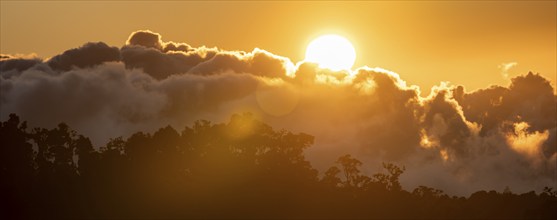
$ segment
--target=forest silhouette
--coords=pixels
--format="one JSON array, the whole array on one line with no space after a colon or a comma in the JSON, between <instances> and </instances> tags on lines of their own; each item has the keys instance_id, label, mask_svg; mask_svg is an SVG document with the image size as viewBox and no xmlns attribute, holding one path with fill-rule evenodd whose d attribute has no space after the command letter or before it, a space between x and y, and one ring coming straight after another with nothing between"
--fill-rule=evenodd
<instances>
[{"instance_id":1,"label":"forest silhouette","mask_svg":"<svg viewBox=\"0 0 557 220\"><path fill-rule=\"evenodd\" d=\"M63 123L52 129L30 128L13 113L0 127L0 184L2 204L0 214L2 219L89 219L112 218L153 219L169 218L218 219L361 219L419 218L434 219L557 219L557 192L548 186L539 194L533 191L517 195L508 189L503 192L489 191L478 191L467 197L450 196L437 189L422 185L410 192L402 189L399 178L406 168L385 162L383 172L368 176L359 171L363 163L350 155L340 155L336 163L321 175L304 156L304 150L313 145L314 137L303 133L296 134L285 130L276 130L246 113L233 115L228 123L214 124L208 121L199 121L179 132L169 126L160 129L152 134L139 132L126 139L120 137L112 139L104 146L96 150L89 139L79 134Z\"/></svg>"}]
</instances>

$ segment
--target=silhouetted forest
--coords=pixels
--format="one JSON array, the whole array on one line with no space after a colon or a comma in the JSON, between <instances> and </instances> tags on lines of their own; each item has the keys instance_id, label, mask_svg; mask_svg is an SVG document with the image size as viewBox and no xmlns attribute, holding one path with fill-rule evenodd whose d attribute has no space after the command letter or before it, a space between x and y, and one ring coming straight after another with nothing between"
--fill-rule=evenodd
<instances>
[{"instance_id":1,"label":"silhouetted forest","mask_svg":"<svg viewBox=\"0 0 557 220\"><path fill-rule=\"evenodd\" d=\"M1 219L14 219L68 218L77 219L119 218L150 219L172 218L263 219L275 218L332 219L408 218L449 219L557 219L557 192L548 186L542 193L531 192L518 195L511 192L479 191L466 198L446 195L440 190L422 185L411 192L402 189L398 179L406 168L387 163L383 164L384 171L370 176L363 175L359 169L362 163L349 155L340 156L335 164L320 176L304 156L303 151L313 144L313 137L307 134L296 134L283 130L278 131L246 114L232 116L228 123L216 124L206 121L199 121L179 132L169 126L158 130L152 134L140 132L134 134L127 139L115 138L99 149L95 149L88 138L78 134L63 123L52 129L30 128L13 113L8 120L1 123L0 131Z\"/></svg>"}]
</instances>

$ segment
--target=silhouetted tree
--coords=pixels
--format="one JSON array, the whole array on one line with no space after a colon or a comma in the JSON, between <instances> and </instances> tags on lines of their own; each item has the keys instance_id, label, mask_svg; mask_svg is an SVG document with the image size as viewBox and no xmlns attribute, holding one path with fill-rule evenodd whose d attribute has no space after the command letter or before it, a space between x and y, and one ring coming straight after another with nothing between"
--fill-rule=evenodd
<instances>
[{"instance_id":1,"label":"silhouetted tree","mask_svg":"<svg viewBox=\"0 0 557 220\"><path fill-rule=\"evenodd\" d=\"M362 162L349 155L343 155L318 180L318 173L304 157L304 150L313 145L313 137L304 133L296 134L283 130L277 131L248 114L232 115L229 123L213 124L207 121L199 121L179 132L169 126L160 129L152 134L139 132L126 139L118 136L96 150L88 138L78 134L63 123L52 129L38 128L31 129L15 115L10 115L8 120L0 123L0 201L0 217L4 219L69 218L73 219L132 218L158 219L163 218L250 218L254 219L271 218L335 219L404 218L452 219L488 218L552 219L556 217L557 195L553 188L546 187L540 195L533 192L517 195L506 189L503 193L492 191L478 191L468 198L447 196L440 190L421 185L410 193L402 189L399 179L406 168L383 162L384 172L368 176L360 172Z\"/></svg>"},{"instance_id":2,"label":"silhouetted tree","mask_svg":"<svg viewBox=\"0 0 557 220\"><path fill-rule=\"evenodd\" d=\"M0 123L0 188L2 191L1 197L3 201L0 212L5 213L23 213L30 205L29 200L33 197L32 192L34 172L33 153L32 145L29 142L29 136L26 131L27 127L26 122L21 122L18 116L10 113L8 121Z\"/></svg>"},{"instance_id":3,"label":"silhouetted tree","mask_svg":"<svg viewBox=\"0 0 557 220\"><path fill-rule=\"evenodd\" d=\"M384 186L387 190L394 191L399 191L402 189L399 180L399 176L404 172L405 168L403 167L401 168L393 164L389 163L383 163L383 168L387 170L388 174L382 173L380 173L373 175L373 181L377 182Z\"/></svg>"},{"instance_id":4,"label":"silhouetted tree","mask_svg":"<svg viewBox=\"0 0 557 220\"><path fill-rule=\"evenodd\" d=\"M436 189L430 187L424 186L419 186L413 190L412 194L416 196L429 199L438 198L439 198L444 195L442 190Z\"/></svg>"}]
</instances>

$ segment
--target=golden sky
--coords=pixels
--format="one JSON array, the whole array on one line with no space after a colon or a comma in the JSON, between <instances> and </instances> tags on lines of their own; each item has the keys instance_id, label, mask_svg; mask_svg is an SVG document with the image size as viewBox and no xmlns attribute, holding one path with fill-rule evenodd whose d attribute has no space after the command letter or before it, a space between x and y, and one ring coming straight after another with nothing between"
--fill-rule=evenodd
<instances>
[{"instance_id":1,"label":"golden sky","mask_svg":"<svg viewBox=\"0 0 557 220\"><path fill-rule=\"evenodd\" d=\"M105 2L23 2L1 1L0 52L6 54L24 54L35 53L40 57L46 58L60 53L69 48L76 48L89 41L102 41L120 48L131 32L141 29L149 29L162 34L164 41L184 42L194 46L205 45L230 50L241 50L250 51L256 47L267 50L275 54L288 57L295 62L302 60L308 43L321 34L333 33L345 36L354 44L357 54L355 67L363 66L380 67L397 72L409 83L419 85L426 94L431 86L446 81L465 86L468 91L483 88L492 84L509 85L509 78L529 71L538 72L552 81L555 86L557 70L557 6L555 1L533 2L477 2L298 2L183 2L179 1L163 2ZM505 78L501 68L503 63L518 63L508 70L509 76Z\"/></svg>"}]
</instances>

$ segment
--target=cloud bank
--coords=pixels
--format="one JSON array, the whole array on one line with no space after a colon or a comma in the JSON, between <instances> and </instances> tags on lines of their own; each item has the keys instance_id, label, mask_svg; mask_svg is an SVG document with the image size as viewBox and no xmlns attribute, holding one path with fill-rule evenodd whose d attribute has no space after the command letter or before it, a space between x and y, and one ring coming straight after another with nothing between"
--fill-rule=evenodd
<instances>
[{"instance_id":1,"label":"cloud bank","mask_svg":"<svg viewBox=\"0 0 557 220\"><path fill-rule=\"evenodd\" d=\"M18 114L32 126L53 127L60 122L65 122L80 133L90 137L97 146L104 145L111 137L126 136L138 131L153 131L167 125L180 129L200 119L223 122L233 113L252 112L263 121L275 127L315 135L316 143L305 153L315 167L325 170L338 156L349 153L364 162L364 170L370 173L378 171L383 161L406 166L407 170L401 177L402 185L410 189L420 185L434 186L452 194L466 195L474 191L485 189L503 190L507 185L512 191L521 192L556 185L557 139L557 97L550 82L541 75L530 73L512 79L510 86L493 86L485 89L469 92L463 87L444 82L433 88L429 96L423 98L417 86L407 85L398 74L384 69L364 67L351 71L334 71L318 68L316 64L305 62L294 63L288 59L257 48L250 52L221 50L217 48L193 47L185 43L164 42L159 34L149 31L137 31L132 34L121 48L110 46L102 42L88 43L48 59L5 55L0 55L0 119L6 120L11 112Z\"/></svg>"}]
</instances>

